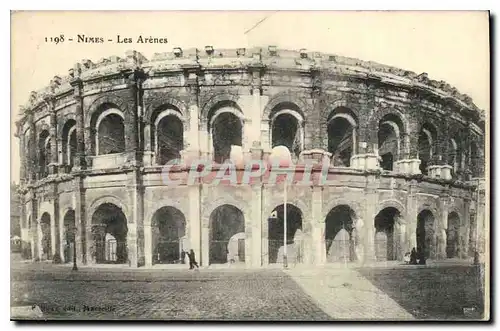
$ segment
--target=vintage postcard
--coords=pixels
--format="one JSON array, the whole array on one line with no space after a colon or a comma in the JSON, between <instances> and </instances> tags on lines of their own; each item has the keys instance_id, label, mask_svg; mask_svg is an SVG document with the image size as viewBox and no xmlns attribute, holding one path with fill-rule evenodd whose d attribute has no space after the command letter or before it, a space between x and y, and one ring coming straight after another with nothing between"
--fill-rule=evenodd
<instances>
[{"instance_id":1,"label":"vintage postcard","mask_svg":"<svg viewBox=\"0 0 500 331\"><path fill-rule=\"evenodd\" d=\"M490 117L489 12L437 12L283 12L279 11L225 12L54 12L20 11L11 13L12 40L11 311L11 320L322 321L449 321L490 320L489 121Z\"/></svg>"}]
</instances>

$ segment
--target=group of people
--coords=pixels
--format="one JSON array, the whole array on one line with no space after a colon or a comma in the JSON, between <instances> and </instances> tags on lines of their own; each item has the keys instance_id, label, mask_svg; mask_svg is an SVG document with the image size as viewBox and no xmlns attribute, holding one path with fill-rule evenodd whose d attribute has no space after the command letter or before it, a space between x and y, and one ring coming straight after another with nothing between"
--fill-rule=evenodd
<instances>
[{"instance_id":1,"label":"group of people","mask_svg":"<svg viewBox=\"0 0 500 331\"><path fill-rule=\"evenodd\" d=\"M417 251L414 246L410 253L406 253L404 259L406 263L415 265L418 264L424 265L426 264L426 260L423 249L417 252Z\"/></svg>"},{"instance_id":2,"label":"group of people","mask_svg":"<svg viewBox=\"0 0 500 331\"><path fill-rule=\"evenodd\" d=\"M181 256L181 260L184 261L186 256L188 257L189 261L189 269L191 270L195 268L193 267L199 268L198 264L196 261L195 254L193 249L189 249L191 250L189 252L185 251L182 251Z\"/></svg>"}]
</instances>

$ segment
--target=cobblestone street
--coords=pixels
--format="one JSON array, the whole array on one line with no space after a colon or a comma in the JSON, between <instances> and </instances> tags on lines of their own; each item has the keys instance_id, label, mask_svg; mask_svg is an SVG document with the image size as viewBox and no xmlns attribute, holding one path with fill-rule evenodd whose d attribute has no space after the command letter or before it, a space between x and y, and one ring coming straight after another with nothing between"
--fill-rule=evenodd
<instances>
[{"instance_id":1,"label":"cobblestone street","mask_svg":"<svg viewBox=\"0 0 500 331\"><path fill-rule=\"evenodd\" d=\"M477 319L481 316L464 316L464 309L476 309L476 313L482 310L480 293L475 284L477 277L476 269L466 265L424 266L403 266L359 269L347 268L291 268L285 271L278 269L202 269L195 271L180 269L162 269L150 270L121 267L96 268L82 267L76 272L71 271L71 265L16 263L11 267L11 296L12 306L26 306L39 305L45 319L141 319L184 320L312 320L316 321L335 320L402 320L425 319Z\"/></svg>"},{"instance_id":2,"label":"cobblestone street","mask_svg":"<svg viewBox=\"0 0 500 331\"><path fill-rule=\"evenodd\" d=\"M184 270L166 270L150 272L137 272L132 275L116 271L96 275L92 275L90 270L80 271L72 277L70 267L64 271L54 271L36 279L25 273L16 281L13 274L11 293L27 305L39 305L47 319L151 319L184 320L196 319L213 320L326 320L331 319L300 288L291 278L279 270L249 271L224 271L201 270L197 273ZM50 279L59 274L59 280ZM98 278L104 280L92 280Z\"/></svg>"}]
</instances>

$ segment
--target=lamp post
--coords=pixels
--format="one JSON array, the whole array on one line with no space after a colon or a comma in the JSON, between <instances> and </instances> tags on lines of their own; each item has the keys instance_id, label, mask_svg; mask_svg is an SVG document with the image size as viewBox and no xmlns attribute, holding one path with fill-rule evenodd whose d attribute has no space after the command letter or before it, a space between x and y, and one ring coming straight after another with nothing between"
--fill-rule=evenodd
<instances>
[{"instance_id":1,"label":"lamp post","mask_svg":"<svg viewBox=\"0 0 500 331\"><path fill-rule=\"evenodd\" d=\"M284 219L284 248L283 263L283 267L286 268L288 267L287 260L287 181L285 178L284 185Z\"/></svg>"}]
</instances>

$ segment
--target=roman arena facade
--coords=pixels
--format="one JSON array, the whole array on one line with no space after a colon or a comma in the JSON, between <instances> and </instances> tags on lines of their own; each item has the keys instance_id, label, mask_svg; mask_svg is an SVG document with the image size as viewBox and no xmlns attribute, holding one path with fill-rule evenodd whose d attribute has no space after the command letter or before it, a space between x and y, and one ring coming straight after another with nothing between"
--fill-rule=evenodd
<instances>
[{"instance_id":1,"label":"roman arena facade","mask_svg":"<svg viewBox=\"0 0 500 331\"><path fill-rule=\"evenodd\" d=\"M483 257L488 240L485 219L485 114L467 97L443 81L432 81L425 72L420 74L372 62L303 50L291 51L274 47L225 49L209 46L199 49L175 49L166 53L157 53L149 60L136 51L95 61L81 60L63 77L55 76L43 91L32 92L26 105L20 111L16 135L20 142L20 187L23 254L34 261L72 262L74 250L79 265L121 264L144 268L181 263L182 251L193 249L202 267L216 264L258 267L281 263L283 259L284 213L286 208L288 262L292 264L325 265L331 263L363 263L367 261L399 260L414 247L423 251L429 260L469 259L477 252ZM244 161L270 159L277 147L287 147L292 162L328 162L328 181L306 186L289 184L285 209L283 187L262 180L252 185L208 185L201 181L174 186L165 185L163 167L172 160L205 159L213 162L213 172L239 150ZM190 169L179 165L176 176L187 177Z\"/></svg>"}]
</instances>

